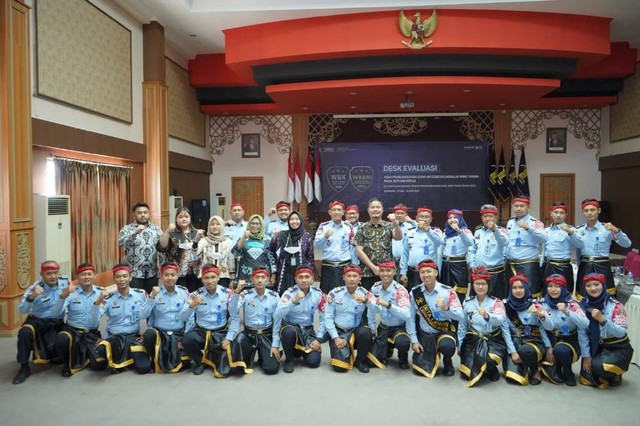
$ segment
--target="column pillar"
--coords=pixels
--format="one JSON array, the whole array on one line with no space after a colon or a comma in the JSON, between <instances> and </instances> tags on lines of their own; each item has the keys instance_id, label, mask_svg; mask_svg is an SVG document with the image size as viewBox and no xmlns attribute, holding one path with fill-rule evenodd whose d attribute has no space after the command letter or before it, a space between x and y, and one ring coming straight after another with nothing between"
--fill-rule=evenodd
<instances>
[{"instance_id":1,"label":"column pillar","mask_svg":"<svg viewBox=\"0 0 640 426\"><path fill-rule=\"evenodd\" d=\"M308 136L309 120L308 115L292 115L292 153L298 152L298 156L300 163L302 191L303 195L302 199L297 208L303 217L308 218L308 203L306 197L304 197L304 184L306 161L309 150L308 145Z\"/></svg>"},{"instance_id":2,"label":"column pillar","mask_svg":"<svg viewBox=\"0 0 640 426\"><path fill-rule=\"evenodd\" d=\"M19 329L23 319L17 308L23 292L34 280L34 243L32 169L31 89L30 46L30 8L20 1L14 0L0 0L0 187L2 191L0 198L0 336L11 336Z\"/></svg>"},{"instance_id":3,"label":"column pillar","mask_svg":"<svg viewBox=\"0 0 640 426\"><path fill-rule=\"evenodd\" d=\"M143 25L143 57L144 65L143 100L143 110L144 142L147 148L147 161L145 165L145 200L149 204L152 221L165 229L173 218L169 218L169 208L168 204L169 190L168 129L168 88L166 84L164 41L164 28L156 21Z\"/></svg>"}]
</instances>

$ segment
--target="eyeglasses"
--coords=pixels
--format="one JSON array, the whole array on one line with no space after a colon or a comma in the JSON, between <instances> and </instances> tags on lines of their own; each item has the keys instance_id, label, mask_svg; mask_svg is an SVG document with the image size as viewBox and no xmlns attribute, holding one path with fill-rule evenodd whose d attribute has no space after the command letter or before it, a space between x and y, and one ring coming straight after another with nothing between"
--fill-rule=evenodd
<instances>
[{"instance_id":1,"label":"eyeglasses","mask_svg":"<svg viewBox=\"0 0 640 426\"><path fill-rule=\"evenodd\" d=\"M474 282L473 285L480 286L488 286L489 284L485 282Z\"/></svg>"}]
</instances>

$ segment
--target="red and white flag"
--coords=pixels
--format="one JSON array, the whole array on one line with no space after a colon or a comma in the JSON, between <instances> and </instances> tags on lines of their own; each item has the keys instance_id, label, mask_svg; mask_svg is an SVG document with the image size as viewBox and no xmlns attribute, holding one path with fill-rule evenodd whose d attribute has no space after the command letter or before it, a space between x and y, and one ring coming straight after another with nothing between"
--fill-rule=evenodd
<instances>
[{"instance_id":1,"label":"red and white flag","mask_svg":"<svg viewBox=\"0 0 640 426\"><path fill-rule=\"evenodd\" d=\"M291 148L288 158L288 179L287 200L290 204L294 201L295 195L295 189L294 178L295 180L294 171L293 158L292 154L293 148Z\"/></svg>"},{"instance_id":2,"label":"red and white flag","mask_svg":"<svg viewBox=\"0 0 640 426\"><path fill-rule=\"evenodd\" d=\"M320 156L318 151L316 148L314 155L314 191L315 197L318 202L322 202L321 179L321 169Z\"/></svg>"},{"instance_id":3,"label":"red and white flag","mask_svg":"<svg viewBox=\"0 0 640 426\"><path fill-rule=\"evenodd\" d=\"M314 190L312 172L312 159L310 151L307 156L306 164L305 168L304 187L304 194L306 198L308 203L313 202L314 198Z\"/></svg>"},{"instance_id":4,"label":"red and white flag","mask_svg":"<svg viewBox=\"0 0 640 426\"><path fill-rule=\"evenodd\" d=\"M300 203L302 199L302 195L301 174L299 158L299 152L296 152L295 161L295 171L294 188L295 202Z\"/></svg>"}]
</instances>

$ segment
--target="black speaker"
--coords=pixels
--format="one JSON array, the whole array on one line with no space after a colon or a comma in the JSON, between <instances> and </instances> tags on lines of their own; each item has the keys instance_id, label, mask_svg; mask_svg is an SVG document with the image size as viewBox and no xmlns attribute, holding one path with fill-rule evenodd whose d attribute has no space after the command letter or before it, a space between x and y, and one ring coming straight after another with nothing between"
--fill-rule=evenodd
<instances>
[{"instance_id":1,"label":"black speaker","mask_svg":"<svg viewBox=\"0 0 640 426\"><path fill-rule=\"evenodd\" d=\"M203 229L206 234L209 217L210 210L209 205L209 201L205 199L191 199L192 225L198 229Z\"/></svg>"},{"instance_id":2,"label":"black speaker","mask_svg":"<svg viewBox=\"0 0 640 426\"><path fill-rule=\"evenodd\" d=\"M603 223L611 222L611 210L609 202L605 201L599 201L601 212L600 212L598 220Z\"/></svg>"}]
</instances>

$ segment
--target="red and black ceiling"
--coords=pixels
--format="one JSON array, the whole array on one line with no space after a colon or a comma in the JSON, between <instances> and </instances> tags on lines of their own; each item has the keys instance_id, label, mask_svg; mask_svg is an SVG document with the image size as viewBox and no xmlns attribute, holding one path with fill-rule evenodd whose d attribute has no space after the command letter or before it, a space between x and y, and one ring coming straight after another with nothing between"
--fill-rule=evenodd
<instances>
[{"instance_id":1,"label":"red and black ceiling","mask_svg":"<svg viewBox=\"0 0 640 426\"><path fill-rule=\"evenodd\" d=\"M419 50L410 49L401 43L406 39L398 28L398 11L330 16L276 22L226 30L226 54L198 55L189 65L191 84L196 88L202 111L211 115L414 112L566 108L599 108L616 102L618 93L623 89L624 78L634 73L637 52L625 43L611 43L609 37L609 18L547 13L447 9L438 11L438 23L429 47ZM409 111L400 107L407 91L415 107ZM422 16L430 16L431 10L424 10ZM405 11L406 16L412 16L416 11Z\"/></svg>"}]
</instances>

